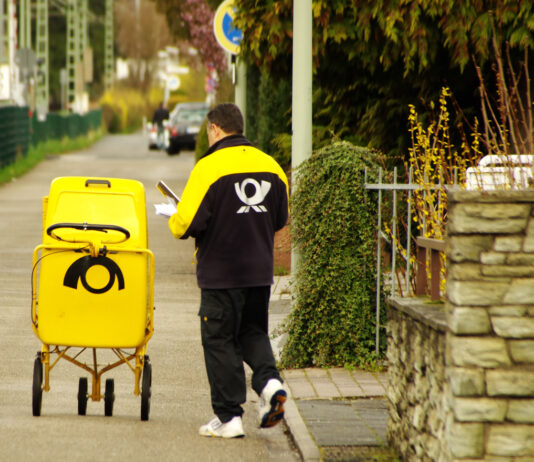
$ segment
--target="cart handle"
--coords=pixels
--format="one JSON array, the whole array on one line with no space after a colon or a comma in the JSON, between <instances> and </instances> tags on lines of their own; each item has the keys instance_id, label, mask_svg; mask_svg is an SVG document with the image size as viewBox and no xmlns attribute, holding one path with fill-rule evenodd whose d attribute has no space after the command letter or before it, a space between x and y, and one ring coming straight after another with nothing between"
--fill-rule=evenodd
<instances>
[{"instance_id":1,"label":"cart handle","mask_svg":"<svg viewBox=\"0 0 534 462\"><path fill-rule=\"evenodd\" d=\"M77 223L57 223L52 225L47 228L47 234L53 238L60 241L73 242L77 241L70 241L61 237L54 233L55 230L60 229L67 228L85 231L98 231L106 233L109 231L116 231L120 232L124 235L123 239L114 243L117 244L126 241L130 236L130 232L126 229L120 226L115 225L103 224Z\"/></svg>"},{"instance_id":2,"label":"cart handle","mask_svg":"<svg viewBox=\"0 0 534 462\"><path fill-rule=\"evenodd\" d=\"M92 184L97 185L104 185L108 187L109 188L111 188L111 184L109 180L89 179L87 179L85 183L86 188L87 187Z\"/></svg>"}]
</instances>

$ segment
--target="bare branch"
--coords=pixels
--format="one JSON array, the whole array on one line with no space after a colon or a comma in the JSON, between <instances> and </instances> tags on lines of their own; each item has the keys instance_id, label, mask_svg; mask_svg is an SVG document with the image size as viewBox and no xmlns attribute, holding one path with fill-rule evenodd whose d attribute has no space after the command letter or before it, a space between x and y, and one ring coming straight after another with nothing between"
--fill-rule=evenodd
<instances>
[{"instance_id":1,"label":"bare branch","mask_svg":"<svg viewBox=\"0 0 534 462\"><path fill-rule=\"evenodd\" d=\"M533 109L534 102L531 95L531 82L529 73L528 58L528 50L526 46L524 48L524 62L526 93L527 102L528 106L527 117L528 122L527 125L527 146L528 152L534 152L534 128L533 117L534 107Z\"/></svg>"}]
</instances>

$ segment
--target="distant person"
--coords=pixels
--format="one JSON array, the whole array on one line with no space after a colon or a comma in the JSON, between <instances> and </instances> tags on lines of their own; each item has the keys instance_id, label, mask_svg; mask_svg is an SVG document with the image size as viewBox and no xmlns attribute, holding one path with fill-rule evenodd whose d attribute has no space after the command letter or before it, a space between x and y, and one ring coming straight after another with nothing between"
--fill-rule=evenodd
<instances>
[{"instance_id":1,"label":"distant person","mask_svg":"<svg viewBox=\"0 0 534 462\"><path fill-rule=\"evenodd\" d=\"M283 418L286 390L276 365L268 334L268 310L273 273L273 247L274 233L285 225L288 217L288 183L285 173L272 157L253 147L243 135L243 116L235 104L225 103L217 106L208 113L207 131L209 148L192 170L176 212L169 220L170 231L177 238L195 237L197 250L197 279L201 292L199 314L206 369L211 392L211 402L215 417L199 429L200 436L231 438L244 436L241 404L246 401L246 381L243 361L252 368L252 388L260 396L259 426L265 428L274 426Z\"/></svg>"},{"instance_id":2,"label":"distant person","mask_svg":"<svg viewBox=\"0 0 534 462\"><path fill-rule=\"evenodd\" d=\"M154 113L152 120L153 124L157 126L157 144L159 149L164 149L164 121L169 119L169 112L162 101L159 106Z\"/></svg>"}]
</instances>

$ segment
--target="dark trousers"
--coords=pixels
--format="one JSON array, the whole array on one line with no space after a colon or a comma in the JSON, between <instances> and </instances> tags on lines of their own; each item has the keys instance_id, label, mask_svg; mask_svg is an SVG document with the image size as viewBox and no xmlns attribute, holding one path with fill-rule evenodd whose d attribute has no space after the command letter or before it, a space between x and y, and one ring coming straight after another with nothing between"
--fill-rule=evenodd
<instances>
[{"instance_id":1,"label":"dark trousers","mask_svg":"<svg viewBox=\"0 0 534 462\"><path fill-rule=\"evenodd\" d=\"M252 387L259 395L268 380L274 378L282 381L276 365L268 335L268 309L270 294L270 286L232 289L202 289L199 314L201 322L201 335L207 373L210 386L213 411L223 423L243 414L242 404L246 399L246 381L243 360L252 368Z\"/></svg>"}]
</instances>

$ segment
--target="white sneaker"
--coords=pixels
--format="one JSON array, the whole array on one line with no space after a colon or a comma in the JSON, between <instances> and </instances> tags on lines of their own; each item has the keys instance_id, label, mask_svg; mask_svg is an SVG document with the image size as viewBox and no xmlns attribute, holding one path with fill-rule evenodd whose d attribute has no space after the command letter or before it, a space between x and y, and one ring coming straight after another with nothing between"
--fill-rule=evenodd
<instances>
[{"instance_id":1,"label":"white sneaker","mask_svg":"<svg viewBox=\"0 0 534 462\"><path fill-rule=\"evenodd\" d=\"M211 421L199 428L199 432L200 436L213 437L232 438L243 437L244 435L242 420L240 416L236 416L226 423L222 423L218 417L213 418Z\"/></svg>"},{"instance_id":2,"label":"white sneaker","mask_svg":"<svg viewBox=\"0 0 534 462\"><path fill-rule=\"evenodd\" d=\"M260 425L261 428L267 428L275 426L284 417L284 409L283 405L287 398L287 394L281 382L276 379L270 379L264 387L260 395L260 411L259 409Z\"/></svg>"}]
</instances>

